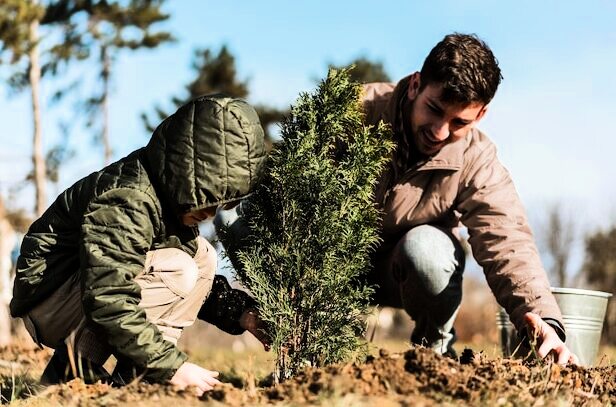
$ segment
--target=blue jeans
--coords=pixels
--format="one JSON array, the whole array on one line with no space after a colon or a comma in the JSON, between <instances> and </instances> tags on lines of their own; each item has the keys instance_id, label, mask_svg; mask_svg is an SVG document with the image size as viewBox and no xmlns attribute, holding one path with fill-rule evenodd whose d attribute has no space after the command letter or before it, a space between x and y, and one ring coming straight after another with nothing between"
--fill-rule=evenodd
<instances>
[{"instance_id":1,"label":"blue jeans","mask_svg":"<svg viewBox=\"0 0 616 407\"><path fill-rule=\"evenodd\" d=\"M376 302L382 305L404 308L415 322L415 328L411 336L411 341L431 348L441 354L451 350L455 340L454 321L460 306L462 295L462 277L465 264L465 254L458 239L449 231L432 225L421 225L408 230L390 251L375 255L371 280L379 286L375 296Z\"/></svg>"},{"instance_id":2,"label":"blue jeans","mask_svg":"<svg viewBox=\"0 0 616 407\"><path fill-rule=\"evenodd\" d=\"M410 229L391 251L375 255L374 268L369 279L371 283L378 285L375 295L375 301L380 305L404 308L415 322L415 327L410 341L429 347L442 354L450 350L455 340L453 325L462 299L462 276L465 264L465 254L458 240L450 231L432 225L421 225ZM219 209L214 219L214 225L218 233L223 224L228 226L234 241L238 241L249 233L245 220L242 217L242 208L241 204L229 210Z\"/></svg>"}]
</instances>

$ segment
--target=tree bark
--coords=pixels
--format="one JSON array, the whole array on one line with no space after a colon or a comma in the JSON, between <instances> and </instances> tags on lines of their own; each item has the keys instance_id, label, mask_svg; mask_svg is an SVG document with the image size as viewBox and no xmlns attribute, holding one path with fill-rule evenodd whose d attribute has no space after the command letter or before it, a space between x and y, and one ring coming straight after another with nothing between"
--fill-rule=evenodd
<instances>
[{"instance_id":1,"label":"tree bark","mask_svg":"<svg viewBox=\"0 0 616 407\"><path fill-rule=\"evenodd\" d=\"M104 161L105 165L110 164L112 157L112 151L109 138L109 81L110 77L111 61L109 56L107 47L103 45L101 49L102 69L103 91L101 104L102 122L102 140L104 148Z\"/></svg>"},{"instance_id":2,"label":"tree bark","mask_svg":"<svg viewBox=\"0 0 616 407\"><path fill-rule=\"evenodd\" d=\"M11 342L11 320L9 310L9 304L12 294L12 280L11 276L12 264L11 254L16 242L16 233L7 219L2 200L0 196L0 346L8 346Z\"/></svg>"},{"instance_id":3,"label":"tree bark","mask_svg":"<svg viewBox=\"0 0 616 407\"><path fill-rule=\"evenodd\" d=\"M32 100L33 124L33 149L32 158L34 170L33 173L33 180L35 188L35 211L37 216L41 216L46 208L46 174L45 161L43 152L41 124L40 93L40 83L41 71L38 52L38 32L39 22L36 20L30 24L29 30L30 40L32 46L29 52L29 78Z\"/></svg>"},{"instance_id":4,"label":"tree bark","mask_svg":"<svg viewBox=\"0 0 616 407\"><path fill-rule=\"evenodd\" d=\"M548 222L547 235L546 237L547 249L552 258L553 262L551 269L551 277L555 279L555 285L562 287L567 287L567 270L572 249L573 249L575 237L575 226L573 218L568 217L560 206L556 205L550 209Z\"/></svg>"}]
</instances>

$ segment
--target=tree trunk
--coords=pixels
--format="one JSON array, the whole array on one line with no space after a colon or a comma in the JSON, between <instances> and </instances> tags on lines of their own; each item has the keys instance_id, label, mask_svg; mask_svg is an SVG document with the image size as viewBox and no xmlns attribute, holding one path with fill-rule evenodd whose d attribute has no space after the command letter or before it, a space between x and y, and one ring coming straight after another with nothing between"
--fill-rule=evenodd
<instances>
[{"instance_id":1,"label":"tree trunk","mask_svg":"<svg viewBox=\"0 0 616 407\"><path fill-rule=\"evenodd\" d=\"M549 216L547 234L547 249L552 258L553 262L551 269L551 277L556 280L552 282L558 286L563 287L567 287L567 270L569 262L570 254L574 245L575 235L575 225L573 219L567 216L560 206L556 205L550 209Z\"/></svg>"},{"instance_id":2,"label":"tree trunk","mask_svg":"<svg viewBox=\"0 0 616 407\"><path fill-rule=\"evenodd\" d=\"M29 53L29 77L32 99L33 125L33 150L32 157L34 170L33 173L33 179L36 199L35 204L35 211L37 216L41 216L46 208L46 175L45 162L42 145L40 99L40 84L41 70L39 62L38 47L38 32L39 22L36 20L31 23L29 28L30 42L33 44Z\"/></svg>"},{"instance_id":3,"label":"tree trunk","mask_svg":"<svg viewBox=\"0 0 616 407\"><path fill-rule=\"evenodd\" d=\"M10 344L11 340L11 320L9 310L9 304L12 294L12 279L11 277L12 263L11 253L16 242L16 234L10 223L6 218L2 200L0 196L0 346L6 346Z\"/></svg>"},{"instance_id":4,"label":"tree trunk","mask_svg":"<svg viewBox=\"0 0 616 407\"><path fill-rule=\"evenodd\" d=\"M102 140L104 148L104 162L106 166L111 162L112 154L109 137L109 110L108 106L109 102L108 100L109 96L109 83L111 64L107 46L103 45L101 49L102 69L103 91L101 103L102 123Z\"/></svg>"}]
</instances>

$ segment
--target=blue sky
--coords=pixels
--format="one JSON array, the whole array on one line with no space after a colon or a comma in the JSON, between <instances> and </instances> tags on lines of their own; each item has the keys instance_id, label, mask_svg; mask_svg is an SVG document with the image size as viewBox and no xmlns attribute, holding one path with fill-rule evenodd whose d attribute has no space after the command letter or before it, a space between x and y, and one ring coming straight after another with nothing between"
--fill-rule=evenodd
<instances>
[{"instance_id":1,"label":"blue sky","mask_svg":"<svg viewBox=\"0 0 616 407\"><path fill-rule=\"evenodd\" d=\"M532 218L538 225L547 205L560 201L577 221L591 228L616 221L616 189L614 163L616 137L612 120L616 119L616 80L613 72L616 65L616 3L610 0L570 1L377 1L233 1L178 0L168 2L164 9L173 16L162 26L177 36L178 42L156 50L121 55L115 66L111 104L111 138L117 159L148 142L138 115L158 104L165 106L170 96L180 94L184 85L192 79L191 63L194 48L227 46L236 57L240 78L249 78L250 101L267 103L283 107L292 103L299 92L313 89L315 78L324 77L328 63L345 64L359 55L381 60L394 81L418 69L432 46L448 33L455 31L476 33L491 46L500 63L505 78L486 117L479 126L497 143L500 158L510 171ZM9 187L29 170L31 124L28 95L9 95L3 87L0 97L0 192L6 194ZM64 167L59 185L50 189L50 199L82 176L101 167L103 154L90 141L86 130L77 128L69 142L78 150L78 158ZM44 135L46 147L58 141L57 121L59 117L76 121L79 116L68 108L44 108ZM93 66L83 65L70 74L88 80L94 73ZM19 205L31 207L32 190L25 189L17 199ZM43 90L48 97L52 89L47 83ZM0 76L6 78L6 70L0 66Z\"/></svg>"}]
</instances>

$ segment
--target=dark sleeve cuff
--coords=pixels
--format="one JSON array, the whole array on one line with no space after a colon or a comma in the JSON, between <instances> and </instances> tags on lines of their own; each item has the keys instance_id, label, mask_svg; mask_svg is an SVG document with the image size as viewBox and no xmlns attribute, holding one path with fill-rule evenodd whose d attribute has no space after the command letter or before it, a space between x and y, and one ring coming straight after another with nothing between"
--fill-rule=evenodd
<instances>
[{"instance_id":1,"label":"dark sleeve cuff","mask_svg":"<svg viewBox=\"0 0 616 407\"><path fill-rule=\"evenodd\" d=\"M555 330L559 337L564 343L566 339L566 333L564 327L558 320L551 318L542 318L545 322L549 324Z\"/></svg>"},{"instance_id":2,"label":"dark sleeve cuff","mask_svg":"<svg viewBox=\"0 0 616 407\"><path fill-rule=\"evenodd\" d=\"M202 306L198 314L198 318L214 325L225 332L235 335L243 333L246 330L240 326L239 322L240 318L246 309L252 308L256 308L256 302L245 292L241 290L231 288L225 277L220 275L215 275L211 293Z\"/></svg>"}]
</instances>

